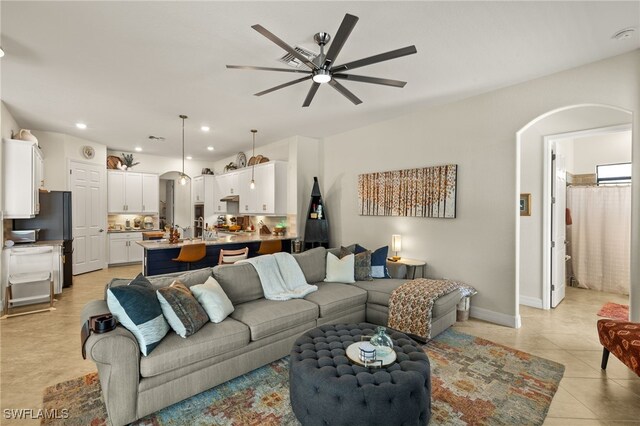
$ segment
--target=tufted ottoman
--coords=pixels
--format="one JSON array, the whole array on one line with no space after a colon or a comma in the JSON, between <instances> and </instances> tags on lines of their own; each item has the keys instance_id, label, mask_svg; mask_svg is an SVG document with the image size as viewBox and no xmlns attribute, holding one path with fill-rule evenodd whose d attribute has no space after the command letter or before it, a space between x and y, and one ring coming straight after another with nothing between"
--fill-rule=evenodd
<instances>
[{"instance_id":1,"label":"tufted ottoman","mask_svg":"<svg viewBox=\"0 0 640 426\"><path fill-rule=\"evenodd\" d=\"M398 361L383 368L362 367L351 362L346 355L346 349L350 344L360 341L362 335L373 335L377 326L366 323L354 324L324 325L307 332L297 339L292 348L290 359L290 397L293 411L300 422L305 425L427 425L431 414L431 395L430 366L428 358L417 343L404 334L390 330L389 334L394 342Z\"/></svg>"}]
</instances>

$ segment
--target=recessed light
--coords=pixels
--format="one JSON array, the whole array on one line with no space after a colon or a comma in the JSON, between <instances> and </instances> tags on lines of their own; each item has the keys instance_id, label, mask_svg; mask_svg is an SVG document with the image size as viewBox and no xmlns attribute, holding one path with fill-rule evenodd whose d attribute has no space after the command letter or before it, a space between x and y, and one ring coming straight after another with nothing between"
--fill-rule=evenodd
<instances>
[{"instance_id":1,"label":"recessed light","mask_svg":"<svg viewBox=\"0 0 640 426\"><path fill-rule=\"evenodd\" d=\"M615 33L612 37L612 39L619 40L623 40L631 38L634 34L636 30L634 27L630 27L621 30Z\"/></svg>"},{"instance_id":2,"label":"recessed light","mask_svg":"<svg viewBox=\"0 0 640 426\"><path fill-rule=\"evenodd\" d=\"M188 160L192 160L192 156L186 156L185 158Z\"/></svg>"},{"instance_id":3,"label":"recessed light","mask_svg":"<svg viewBox=\"0 0 640 426\"><path fill-rule=\"evenodd\" d=\"M79 122L75 124L78 129L86 129L87 127L87 125L83 123Z\"/></svg>"},{"instance_id":4,"label":"recessed light","mask_svg":"<svg viewBox=\"0 0 640 426\"><path fill-rule=\"evenodd\" d=\"M210 127L208 126L202 126L201 129L203 132L207 132L210 131Z\"/></svg>"},{"instance_id":5,"label":"recessed light","mask_svg":"<svg viewBox=\"0 0 640 426\"><path fill-rule=\"evenodd\" d=\"M209 146L208 145L207 150L212 151L214 151L214 147L213 146Z\"/></svg>"},{"instance_id":6,"label":"recessed light","mask_svg":"<svg viewBox=\"0 0 640 426\"><path fill-rule=\"evenodd\" d=\"M142 151L142 148L140 147L135 147L135 149L134 147L135 151L140 152Z\"/></svg>"}]
</instances>

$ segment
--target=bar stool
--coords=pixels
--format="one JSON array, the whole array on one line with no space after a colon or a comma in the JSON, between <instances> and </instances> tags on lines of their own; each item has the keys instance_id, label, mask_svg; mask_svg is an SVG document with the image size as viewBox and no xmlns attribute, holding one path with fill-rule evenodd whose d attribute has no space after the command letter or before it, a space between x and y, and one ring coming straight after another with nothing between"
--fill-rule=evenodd
<instances>
[{"instance_id":1,"label":"bar stool","mask_svg":"<svg viewBox=\"0 0 640 426\"><path fill-rule=\"evenodd\" d=\"M248 258L248 254L249 248L245 247L246 248L235 250L227 250L221 249L219 257L219 265L228 264L232 264L238 261L243 260Z\"/></svg>"},{"instance_id":2,"label":"bar stool","mask_svg":"<svg viewBox=\"0 0 640 426\"><path fill-rule=\"evenodd\" d=\"M203 259L206 255L206 243L199 243L195 244L187 244L182 246L179 253L178 257L171 260L178 262L187 263L187 270L191 270L191 264L199 261Z\"/></svg>"},{"instance_id":3,"label":"bar stool","mask_svg":"<svg viewBox=\"0 0 640 426\"><path fill-rule=\"evenodd\" d=\"M266 241L262 241L258 250L256 254L263 255L276 253L282 251L282 240L270 240Z\"/></svg>"}]
</instances>

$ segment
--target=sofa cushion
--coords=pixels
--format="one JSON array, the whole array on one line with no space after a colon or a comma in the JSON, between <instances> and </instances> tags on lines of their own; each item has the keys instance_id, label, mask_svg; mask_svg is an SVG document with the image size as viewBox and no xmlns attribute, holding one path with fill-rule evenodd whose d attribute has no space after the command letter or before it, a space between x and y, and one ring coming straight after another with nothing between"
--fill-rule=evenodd
<instances>
[{"instance_id":1,"label":"sofa cushion","mask_svg":"<svg viewBox=\"0 0 640 426\"><path fill-rule=\"evenodd\" d=\"M312 302L318 305L320 318L325 317L344 311L348 310L355 306L365 306L367 299L367 292L364 290L355 286L341 283L327 282L317 283L318 291L312 293L306 296L305 300Z\"/></svg>"},{"instance_id":2,"label":"sofa cushion","mask_svg":"<svg viewBox=\"0 0 640 426\"><path fill-rule=\"evenodd\" d=\"M230 265L220 265L213 268L214 277L218 282L231 302L235 305L259 299L264 298L264 294L260 279L255 268L249 263L239 263Z\"/></svg>"},{"instance_id":3,"label":"sofa cushion","mask_svg":"<svg viewBox=\"0 0 640 426\"><path fill-rule=\"evenodd\" d=\"M313 283L323 281L326 275L326 249L323 247L319 247L300 253L293 254L293 255L303 272L307 283Z\"/></svg>"},{"instance_id":4,"label":"sofa cushion","mask_svg":"<svg viewBox=\"0 0 640 426\"><path fill-rule=\"evenodd\" d=\"M403 279L385 279L387 280L363 281L356 281L356 286L367 291L368 295L367 303L380 305L388 307L391 293L399 286L408 281ZM436 318L448 312L457 305L461 298L461 293L458 291L454 291L437 299L434 303L432 314L432 318Z\"/></svg>"},{"instance_id":5,"label":"sofa cushion","mask_svg":"<svg viewBox=\"0 0 640 426\"><path fill-rule=\"evenodd\" d=\"M331 253L327 253L327 268L325 282L334 282L353 283L355 282L354 275L354 270L355 256L351 253L340 259Z\"/></svg>"},{"instance_id":6,"label":"sofa cushion","mask_svg":"<svg viewBox=\"0 0 640 426\"><path fill-rule=\"evenodd\" d=\"M140 374L144 377L152 377L170 371L246 346L249 342L249 330L247 326L231 318L227 318L219 324L208 322L195 334L184 339L173 333L167 335L149 356L140 358Z\"/></svg>"},{"instance_id":7,"label":"sofa cushion","mask_svg":"<svg viewBox=\"0 0 640 426\"><path fill-rule=\"evenodd\" d=\"M190 287L197 284L203 284L212 274L212 268L205 268L196 270L178 273L173 273L161 275L147 277L155 289L171 285L175 280L179 281L187 287Z\"/></svg>"},{"instance_id":8,"label":"sofa cushion","mask_svg":"<svg viewBox=\"0 0 640 426\"><path fill-rule=\"evenodd\" d=\"M169 286L161 288L157 290L156 294L161 306L163 314L171 327L179 336L185 338L195 333L206 324L209 319L208 315L189 289L177 280Z\"/></svg>"},{"instance_id":9,"label":"sofa cushion","mask_svg":"<svg viewBox=\"0 0 640 426\"><path fill-rule=\"evenodd\" d=\"M228 315L234 311L234 308L232 303L226 295L220 285L215 278L209 277L204 284L192 286L191 290L197 300L203 307L211 322L218 323L222 322Z\"/></svg>"},{"instance_id":10,"label":"sofa cushion","mask_svg":"<svg viewBox=\"0 0 640 426\"><path fill-rule=\"evenodd\" d=\"M260 339L294 327L304 322L316 319L318 318L318 306L311 302L300 299L293 299L285 301L276 301L264 299L260 299L241 304L236 306L234 311L231 315L232 318L245 324L249 327L251 334L251 340L255 341Z\"/></svg>"}]
</instances>

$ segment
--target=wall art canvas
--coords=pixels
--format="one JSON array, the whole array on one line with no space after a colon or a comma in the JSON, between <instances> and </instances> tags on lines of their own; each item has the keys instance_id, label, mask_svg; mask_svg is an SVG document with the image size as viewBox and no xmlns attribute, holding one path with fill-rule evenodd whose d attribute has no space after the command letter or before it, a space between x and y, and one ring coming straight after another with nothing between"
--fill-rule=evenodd
<instances>
[{"instance_id":1,"label":"wall art canvas","mask_svg":"<svg viewBox=\"0 0 640 426\"><path fill-rule=\"evenodd\" d=\"M358 209L360 215L387 216L430 217L437 218L456 218L456 210L457 164L364 174L358 175Z\"/></svg>"}]
</instances>

